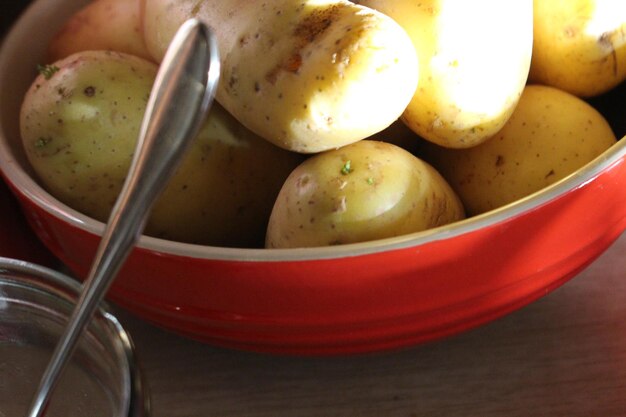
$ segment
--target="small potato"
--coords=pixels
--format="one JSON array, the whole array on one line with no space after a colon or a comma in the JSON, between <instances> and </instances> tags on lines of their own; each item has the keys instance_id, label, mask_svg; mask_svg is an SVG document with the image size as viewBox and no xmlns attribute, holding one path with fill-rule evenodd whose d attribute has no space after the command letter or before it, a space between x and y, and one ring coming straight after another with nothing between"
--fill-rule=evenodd
<instances>
[{"instance_id":1,"label":"small potato","mask_svg":"<svg viewBox=\"0 0 626 417\"><path fill-rule=\"evenodd\" d=\"M401 148L389 143L364 140L354 144L310 157L293 171L283 186L272 211L267 232L266 247L275 248L326 246L366 241L411 233L446 224L463 218L463 209L459 200L445 181L432 167Z\"/></svg>"},{"instance_id":2,"label":"small potato","mask_svg":"<svg viewBox=\"0 0 626 417\"><path fill-rule=\"evenodd\" d=\"M53 62L80 51L91 50L109 50L131 54L147 59L151 59L143 37L142 12L144 0L93 0L69 19L51 41L48 50L48 61Z\"/></svg>"},{"instance_id":3,"label":"small potato","mask_svg":"<svg viewBox=\"0 0 626 417\"><path fill-rule=\"evenodd\" d=\"M21 132L26 153L36 173L50 193L71 207L101 221L106 221L123 184L136 144L142 119L157 69L155 64L130 55L110 52L90 51L75 54L55 64L56 72L49 66L35 81L25 97L21 113ZM221 107L215 103L204 125L178 170L155 205L146 227L146 234L173 240L225 246L263 246L268 219L276 196L286 178L302 159L299 155L275 147L246 129Z\"/></svg>"},{"instance_id":4,"label":"small potato","mask_svg":"<svg viewBox=\"0 0 626 417\"><path fill-rule=\"evenodd\" d=\"M120 190L132 158L142 118L158 67L153 63L131 55L106 51L89 51L74 54L45 68L32 84L23 101L20 118L21 135L26 154L35 171L50 193L68 205L101 221L105 221Z\"/></svg>"},{"instance_id":5,"label":"small potato","mask_svg":"<svg viewBox=\"0 0 626 417\"><path fill-rule=\"evenodd\" d=\"M531 82L550 85L582 97L595 96L610 90L626 78L626 2L622 0L534 0L534 42L530 76Z\"/></svg>"},{"instance_id":6,"label":"small potato","mask_svg":"<svg viewBox=\"0 0 626 417\"><path fill-rule=\"evenodd\" d=\"M361 0L356 2L383 12L397 21L408 32L418 56L419 76L417 88L401 119L414 131L425 139L449 148L465 148L477 145L495 134L504 124L515 108L527 80L531 60L533 28L532 0Z\"/></svg>"},{"instance_id":7,"label":"small potato","mask_svg":"<svg viewBox=\"0 0 626 417\"><path fill-rule=\"evenodd\" d=\"M531 85L526 88L514 113L502 130L493 138L474 148L459 150L432 147L428 158L456 190L464 204L469 216L485 212L515 201L543 188L572 173L599 155L616 142L616 137L604 117L582 99L552 87Z\"/></svg>"}]
</instances>

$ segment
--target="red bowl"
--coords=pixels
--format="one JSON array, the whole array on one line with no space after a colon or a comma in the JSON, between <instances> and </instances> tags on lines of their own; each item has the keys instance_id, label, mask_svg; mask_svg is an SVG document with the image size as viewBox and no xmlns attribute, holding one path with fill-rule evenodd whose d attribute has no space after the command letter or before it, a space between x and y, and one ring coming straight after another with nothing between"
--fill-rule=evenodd
<instances>
[{"instance_id":1,"label":"red bowl","mask_svg":"<svg viewBox=\"0 0 626 417\"><path fill-rule=\"evenodd\" d=\"M185 244L143 236L108 294L112 300L145 319L184 335L218 345L278 353L303 354L342 354L394 348L435 340L480 325L510 312L542 296L564 283L597 257L623 232L626 223L626 145L623 140L575 174L536 194L495 211L440 228L391 239L325 248L276 250L223 248ZM87 2L83 0L39 0L25 13L6 38L0 54L0 166L4 176L21 203L28 220L43 243L81 278L86 275L104 226L55 200L35 181L20 144L18 124L19 106L48 40L70 12Z\"/></svg>"}]
</instances>

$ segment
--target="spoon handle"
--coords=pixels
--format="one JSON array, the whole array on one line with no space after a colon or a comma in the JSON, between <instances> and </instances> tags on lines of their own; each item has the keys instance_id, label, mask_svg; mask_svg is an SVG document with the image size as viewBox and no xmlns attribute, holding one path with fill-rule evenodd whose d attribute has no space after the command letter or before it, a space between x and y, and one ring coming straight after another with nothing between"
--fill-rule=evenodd
<instances>
[{"instance_id":1,"label":"spoon handle","mask_svg":"<svg viewBox=\"0 0 626 417\"><path fill-rule=\"evenodd\" d=\"M182 25L173 39L158 71L143 120L135 153L127 178L110 216L80 297L64 332L43 375L32 402L29 417L41 417L45 411L52 391L81 334L143 230L150 208L175 170L188 145L196 135L212 103L220 72L219 57L215 38L211 30L199 20L191 19Z\"/></svg>"}]
</instances>

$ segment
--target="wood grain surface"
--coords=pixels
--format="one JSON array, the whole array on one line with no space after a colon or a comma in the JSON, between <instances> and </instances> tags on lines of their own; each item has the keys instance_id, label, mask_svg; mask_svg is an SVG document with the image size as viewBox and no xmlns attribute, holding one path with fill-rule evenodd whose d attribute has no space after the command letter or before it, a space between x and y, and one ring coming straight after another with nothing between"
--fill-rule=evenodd
<instances>
[{"instance_id":1,"label":"wood grain surface","mask_svg":"<svg viewBox=\"0 0 626 417\"><path fill-rule=\"evenodd\" d=\"M133 336L151 394L154 417L269 416L389 416L406 417L429 416L497 417L577 416L625 417L626 411L626 233L604 254L582 273L555 291L523 309L482 327L438 342L397 351L355 356L323 358L276 356L223 349L191 341L149 325L120 310L116 313Z\"/></svg>"}]
</instances>

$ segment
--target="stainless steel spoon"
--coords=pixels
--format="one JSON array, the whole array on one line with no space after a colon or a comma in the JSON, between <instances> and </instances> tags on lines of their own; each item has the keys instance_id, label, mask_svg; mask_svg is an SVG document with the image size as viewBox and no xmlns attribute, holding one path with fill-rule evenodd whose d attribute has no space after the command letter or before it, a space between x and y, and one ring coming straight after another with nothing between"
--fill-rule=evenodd
<instances>
[{"instance_id":1,"label":"stainless steel spoon","mask_svg":"<svg viewBox=\"0 0 626 417\"><path fill-rule=\"evenodd\" d=\"M32 401L28 417L39 417L44 413L55 385L85 326L89 321L143 230L150 208L177 166L188 145L197 133L212 103L220 73L217 43L211 30L199 20L191 19L183 24L174 37L162 62L154 84L144 117L135 154L125 183L110 216L90 271L68 325L55 350Z\"/></svg>"}]
</instances>

